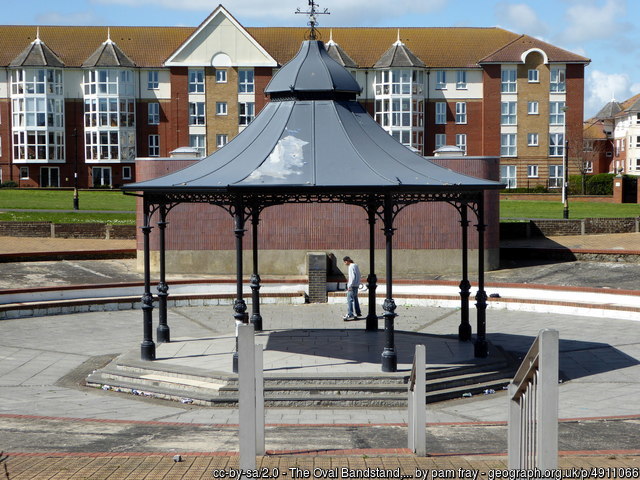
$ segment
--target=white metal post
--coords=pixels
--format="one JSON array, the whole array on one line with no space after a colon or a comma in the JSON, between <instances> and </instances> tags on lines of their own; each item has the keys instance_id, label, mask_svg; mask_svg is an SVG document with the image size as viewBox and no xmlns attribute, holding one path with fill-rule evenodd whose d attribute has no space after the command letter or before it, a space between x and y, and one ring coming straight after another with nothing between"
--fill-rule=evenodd
<instances>
[{"instance_id":1,"label":"white metal post","mask_svg":"<svg viewBox=\"0 0 640 480\"><path fill-rule=\"evenodd\" d=\"M426 421L426 382L425 378L426 362L426 347L423 345L416 345L413 370L415 377L415 383L410 382L408 394L408 447L419 456L426 456L426 433L425 429Z\"/></svg>"},{"instance_id":2,"label":"white metal post","mask_svg":"<svg viewBox=\"0 0 640 480\"><path fill-rule=\"evenodd\" d=\"M255 404L256 426L255 430L256 440L256 455L265 455L265 422L264 399L264 388L263 365L263 345L257 344L255 348Z\"/></svg>"},{"instance_id":3,"label":"white metal post","mask_svg":"<svg viewBox=\"0 0 640 480\"><path fill-rule=\"evenodd\" d=\"M539 372L538 385L540 394L537 404L537 416L539 423L536 450L538 454L537 462L540 469L556 469L558 464L558 416L559 390L558 383L559 361L559 331L551 329L545 329L540 332L540 355L542 367Z\"/></svg>"},{"instance_id":4,"label":"white metal post","mask_svg":"<svg viewBox=\"0 0 640 480\"><path fill-rule=\"evenodd\" d=\"M240 451L239 466L241 470L256 470L256 383L255 372L256 368L255 355L254 328L252 324L240 324L238 328L238 371L239 393L239 444Z\"/></svg>"}]
</instances>

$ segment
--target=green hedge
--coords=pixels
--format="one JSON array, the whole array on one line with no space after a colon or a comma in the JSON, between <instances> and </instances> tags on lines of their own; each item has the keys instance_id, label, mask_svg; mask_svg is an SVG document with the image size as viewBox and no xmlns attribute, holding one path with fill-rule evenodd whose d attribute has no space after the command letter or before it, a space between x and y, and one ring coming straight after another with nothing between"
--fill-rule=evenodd
<instances>
[{"instance_id":1,"label":"green hedge","mask_svg":"<svg viewBox=\"0 0 640 480\"><path fill-rule=\"evenodd\" d=\"M613 195L613 181L615 174L603 173L602 174L590 175L585 175L583 184L583 176L581 175L569 175L569 194L578 195L582 194L587 195L596 195L609 196ZM584 193L583 190L583 186L584 184Z\"/></svg>"}]
</instances>

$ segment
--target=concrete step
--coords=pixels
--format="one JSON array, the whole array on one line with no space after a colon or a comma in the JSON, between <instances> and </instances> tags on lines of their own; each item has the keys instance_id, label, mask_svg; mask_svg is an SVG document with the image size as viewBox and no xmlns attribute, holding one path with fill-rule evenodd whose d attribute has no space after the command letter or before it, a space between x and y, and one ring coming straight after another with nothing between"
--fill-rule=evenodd
<instances>
[{"instance_id":1,"label":"concrete step","mask_svg":"<svg viewBox=\"0 0 640 480\"><path fill-rule=\"evenodd\" d=\"M136 360L129 355L122 355L102 369L94 372L87 377L87 385L118 391L138 394L142 392L150 396L200 405L232 407L237 406L238 396L237 375L192 368L186 369L172 365ZM389 407L406 406L409 372L380 373L374 371L370 374L303 375L287 374L266 374L264 380L265 405L273 407L352 406ZM427 403L480 394L487 390L499 391L509 383L513 369L508 357L504 355L496 355L496 360L483 365L437 366L429 369L425 374L427 382Z\"/></svg>"}]
</instances>

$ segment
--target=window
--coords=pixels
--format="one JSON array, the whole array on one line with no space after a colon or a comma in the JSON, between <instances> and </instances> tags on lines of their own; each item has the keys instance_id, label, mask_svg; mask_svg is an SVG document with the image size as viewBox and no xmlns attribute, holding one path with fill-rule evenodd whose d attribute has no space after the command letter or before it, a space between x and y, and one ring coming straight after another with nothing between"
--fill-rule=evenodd
<instances>
[{"instance_id":1,"label":"window","mask_svg":"<svg viewBox=\"0 0 640 480\"><path fill-rule=\"evenodd\" d=\"M538 115L539 113L539 102L537 101L529 101L528 104L528 114L531 115Z\"/></svg>"},{"instance_id":2,"label":"window","mask_svg":"<svg viewBox=\"0 0 640 480\"><path fill-rule=\"evenodd\" d=\"M635 146L636 148L640 148L640 136L636 136L636 142Z\"/></svg>"},{"instance_id":3,"label":"window","mask_svg":"<svg viewBox=\"0 0 640 480\"><path fill-rule=\"evenodd\" d=\"M550 102L550 118L549 123L552 125L565 125L565 102Z\"/></svg>"},{"instance_id":4,"label":"window","mask_svg":"<svg viewBox=\"0 0 640 480\"><path fill-rule=\"evenodd\" d=\"M205 102L189 102L189 125L205 125Z\"/></svg>"},{"instance_id":5,"label":"window","mask_svg":"<svg viewBox=\"0 0 640 480\"><path fill-rule=\"evenodd\" d=\"M583 165L584 171L584 173L593 173L593 162L591 161L585 161ZM637 164L640 159L637 159L636 162ZM636 166L636 169L638 169L638 166Z\"/></svg>"},{"instance_id":6,"label":"window","mask_svg":"<svg viewBox=\"0 0 640 480\"><path fill-rule=\"evenodd\" d=\"M440 71L436 71L436 86L435 88L440 90L445 89L447 88L446 81L446 71L438 70Z\"/></svg>"},{"instance_id":7,"label":"window","mask_svg":"<svg viewBox=\"0 0 640 480\"><path fill-rule=\"evenodd\" d=\"M13 156L14 160L64 160L64 132L60 132L43 130L28 130L24 131L13 131Z\"/></svg>"},{"instance_id":8,"label":"window","mask_svg":"<svg viewBox=\"0 0 640 480\"><path fill-rule=\"evenodd\" d=\"M500 167L501 183L506 184L506 188L517 188L516 165L501 165Z\"/></svg>"},{"instance_id":9,"label":"window","mask_svg":"<svg viewBox=\"0 0 640 480\"><path fill-rule=\"evenodd\" d=\"M216 145L219 149L220 148L224 146L228 143L228 135L224 134L217 134L216 137Z\"/></svg>"},{"instance_id":10,"label":"window","mask_svg":"<svg viewBox=\"0 0 640 480\"><path fill-rule=\"evenodd\" d=\"M503 69L501 73L501 93L516 93L517 89L517 82L516 84L517 77L517 73L516 69L512 68Z\"/></svg>"},{"instance_id":11,"label":"window","mask_svg":"<svg viewBox=\"0 0 640 480\"><path fill-rule=\"evenodd\" d=\"M529 133L527 137L527 142L528 146L538 146L539 144L539 137L538 133Z\"/></svg>"},{"instance_id":12,"label":"window","mask_svg":"<svg viewBox=\"0 0 640 480\"><path fill-rule=\"evenodd\" d=\"M511 157L516 156L517 152L516 143L516 134L501 134L501 146L500 155L502 156Z\"/></svg>"},{"instance_id":13,"label":"window","mask_svg":"<svg viewBox=\"0 0 640 480\"><path fill-rule=\"evenodd\" d=\"M466 102L456 102L456 124L466 124L467 122L467 110L466 106L467 106Z\"/></svg>"},{"instance_id":14,"label":"window","mask_svg":"<svg viewBox=\"0 0 640 480\"><path fill-rule=\"evenodd\" d=\"M23 180L27 180L30 178L29 175L29 167L20 167L20 179Z\"/></svg>"},{"instance_id":15,"label":"window","mask_svg":"<svg viewBox=\"0 0 640 480\"><path fill-rule=\"evenodd\" d=\"M456 134L456 146L459 148L466 154L467 150L467 135L465 134Z\"/></svg>"},{"instance_id":16,"label":"window","mask_svg":"<svg viewBox=\"0 0 640 480\"><path fill-rule=\"evenodd\" d=\"M129 166L123 166L122 171L122 177L124 180L128 180L132 178L132 168Z\"/></svg>"},{"instance_id":17,"label":"window","mask_svg":"<svg viewBox=\"0 0 640 480\"><path fill-rule=\"evenodd\" d=\"M244 126L248 125L254 118L255 114L254 113L254 102L245 102L243 103L239 103L239 125Z\"/></svg>"},{"instance_id":18,"label":"window","mask_svg":"<svg viewBox=\"0 0 640 480\"><path fill-rule=\"evenodd\" d=\"M156 157L160 156L159 135L155 134L153 134L148 136L148 140L149 156L152 157Z\"/></svg>"},{"instance_id":19,"label":"window","mask_svg":"<svg viewBox=\"0 0 640 480\"><path fill-rule=\"evenodd\" d=\"M223 69L217 69L216 72L216 83L227 83L227 70Z\"/></svg>"},{"instance_id":20,"label":"window","mask_svg":"<svg viewBox=\"0 0 640 480\"><path fill-rule=\"evenodd\" d=\"M435 148L436 150L446 145L446 134L436 134L435 137Z\"/></svg>"},{"instance_id":21,"label":"window","mask_svg":"<svg viewBox=\"0 0 640 480\"><path fill-rule=\"evenodd\" d=\"M527 168L527 177L530 178L538 178L539 175L538 170L538 165L528 165Z\"/></svg>"},{"instance_id":22,"label":"window","mask_svg":"<svg viewBox=\"0 0 640 480\"><path fill-rule=\"evenodd\" d=\"M436 114L435 123L438 124L446 124L446 114L447 106L446 102L436 102Z\"/></svg>"},{"instance_id":23,"label":"window","mask_svg":"<svg viewBox=\"0 0 640 480\"><path fill-rule=\"evenodd\" d=\"M501 125L517 125L517 113L516 115L517 107L517 102L501 102Z\"/></svg>"},{"instance_id":24,"label":"window","mask_svg":"<svg viewBox=\"0 0 640 480\"><path fill-rule=\"evenodd\" d=\"M112 185L111 176L111 167L93 167L92 170L93 188L101 187L110 186Z\"/></svg>"},{"instance_id":25,"label":"window","mask_svg":"<svg viewBox=\"0 0 640 480\"><path fill-rule=\"evenodd\" d=\"M148 90L154 90L159 88L159 72L157 71L148 71L148 84L147 86Z\"/></svg>"},{"instance_id":26,"label":"window","mask_svg":"<svg viewBox=\"0 0 640 480\"><path fill-rule=\"evenodd\" d=\"M562 187L563 181L564 172L563 165L549 165L549 188L557 188Z\"/></svg>"},{"instance_id":27,"label":"window","mask_svg":"<svg viewBox=\"0 0 640 480\"><path fill-rule=\"evenodd\" d=\"M206 135L196 134L198 135L189 135L189 142L191 147L197 150L199 156L204 158L206 151Z\"/></svg>"},{"instance_id":28,"label":"window","mask_svg":"<svg viewBox=\"0 0 640 480\"><path fill-rule=\"evenodd\" d=\"M528 82L531 83L539 83L539 71L535 69L529 69L528 72Z\"/></svg>"},{"instance_id":29,"label":"window","mask_svg":"<svg viewBox=\"0 0 640 480\"><path fill-rule=\"evenodd\" d=\"M199 70L189 70L189 93L204 93L205 88L204 77L204 70L197 69Z\"/></svg>"},{"instance_id":30,"label":"window","mask_svg":"<svg viewBox=\"0 0 640 480\"><path fill-rule=\"evenodd\" d=\"M255 89L254 80L254 69L240 69L238 72L238 93L254 93L254 87Z\"/></svg>"},{"instance_id":31,"label":"window","mask_svg":"<svg viewBox=\"0 0 640 480\"><path fill-rule=\"evenodd\" d=\"M467 89L466 73L467 72L463 70L459 70L458 72L457 70L456 81L456 89L460 90Z\"/></svg>"},{"instance_id":32,"label":"window","mask_svg":"<svg viewBox=\"0 0 640 480\"><path fill-rule=\"evenodd\" d=\"M559 156L563 156L564 152L564 134L560 133L550 133L549 138L549 155L557 157Z\"/></svg>"},{"instance_id":33,"label":"window","mask_svg":"<svg viewBox=\"0 0 640 480\"><path fill-rule=\"evenodd\" d=\"M60 187L60 180L59 167L40 167L40 187Z\"/></svg>"},{"instance_id":34,"label":"window","mask_svg":"<svg viewBox=\"0 0 640 480\"><path fill-rule=\"evenodd\" d=\"M566 74L564 68L551 68L550 79L550 92L555 93L562 93L566 92Z\"/></svg>"},{"instance_id":35,"label":"window","mask_svg":"<svg viewBox=\"0 0 640 480\"><path fill-rule=\"evenodd\" d=\"M158 125L160 122L160 106L158 102L153 102L148 104L148 125Z\"/></svg>"},{"instance_id":36,"label":"window","mask_svg":"<svg viewBox=\"0 0 640 480\"><path fill-rule=\"evenodd\" d=\"M216 115L227 115L227 102L216 102Z\"/></svg>"}]
</instances>

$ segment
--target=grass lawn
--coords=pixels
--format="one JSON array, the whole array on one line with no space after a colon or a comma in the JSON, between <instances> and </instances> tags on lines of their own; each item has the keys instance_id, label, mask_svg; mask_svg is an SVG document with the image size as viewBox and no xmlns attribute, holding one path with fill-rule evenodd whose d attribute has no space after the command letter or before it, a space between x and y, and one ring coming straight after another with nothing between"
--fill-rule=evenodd
<instances>
[{"instance_id":1,"label":"grass lawn","mask_svg":"<svg viewBox=\"0 0 640 480\"><path fill-rule=\"evenodd\" d=\"M73 210L73 190L40 190L12 189L2 188L0 192L0 209L40 209ZM135 197L126 195L119 191L92 190L88 191L79 191L79 202L80 212L84 210L119 211L126 211L135 212Z\"/></svg>"},{"instance_id":2,"label":"grass lawn","mask_svg":"<svg viewBox=\"0 0 640 480\"><path fill-rule=\"evenodd\" d=\"M536 218L562 219L563 214L563 205L560 201L556 202L544 201L512 200L500 200L500 216L501 220L507 219ZM621 204L590 202L572 202L569 197L569 219L594 218L617 218L636 217L640 216L640 204Z\"/></svg>"}]
</instances>

